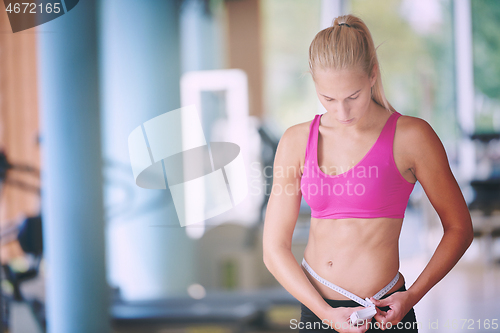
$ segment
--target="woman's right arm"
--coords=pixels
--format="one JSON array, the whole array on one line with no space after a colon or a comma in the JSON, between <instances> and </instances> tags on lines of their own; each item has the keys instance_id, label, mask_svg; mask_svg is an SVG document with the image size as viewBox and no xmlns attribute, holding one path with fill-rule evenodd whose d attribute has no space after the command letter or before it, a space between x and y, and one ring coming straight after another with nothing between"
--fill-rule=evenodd
<instances>
[{"instance_id":1,"label":"woman's right arm","mask_svg":"<svg viewBox=\"0 0 500 333\"><path fill-rule=\"evenodd\" d=\"M281 285L293 296L319 317L323 322L333 327L337 322L339 326L336 331L362 333L369 328L365 325L360 327L342 326L348 323L350 315L355 311L362 309L364 307L348 308L332 308L322 297L310 282L299 264L293 255L291 249L292 238L299 212L302 195L300 188L301 173L300 168L300 154L304 154L305 151L303 147L304 137L300 132L300 128L296 125L286 130L279 142L274 162L273 175L273 185L266 212L263 235L263 261L267 268Z\"/></svg>"},{"instance_id":2,"label":"woman's right arm","mask_svg":"<svg viewBox=\"0 0 500 333\"><path fill-rule=\"evenodd\" d=\"M298 216L302 194L300 190L301 173L300 168L300 154L304 153L299 140L304 137L297 133L300 129L295 125L286 130L279 142L274 162L272 191L268 203L265 218L263 237L263 261L267 268L276 279L289 293L319 316L331 307L327 304L310 282L293 255L291 249L292 237Z\"/></svg>"},{"instance_id":3,"label":"woman's right arm","mask_svg":"<svg viewBox=\"0 0 500 333\"><path fill-rule=\"evenodd\" d=\"M305 150L303 145L306 140L297 125L286 130L279 142L274 162L273 175L273 185L266 212L263 235L263 259L266 266L280 284L293 296L319 317L323 322L333 327L337 323L339 328L335 327L338 332L352 332L361 333L366 331L368 327L364 325L360 327L344 326L348 321L352 312L362 309L362 307L350 308L332 308L322 297L310 282L299 264L293 255L291 250L292 238L299 212L302 195L300 188L301 175L300 166L300 154L304 154Z\"/></svg>"}]
</instances>

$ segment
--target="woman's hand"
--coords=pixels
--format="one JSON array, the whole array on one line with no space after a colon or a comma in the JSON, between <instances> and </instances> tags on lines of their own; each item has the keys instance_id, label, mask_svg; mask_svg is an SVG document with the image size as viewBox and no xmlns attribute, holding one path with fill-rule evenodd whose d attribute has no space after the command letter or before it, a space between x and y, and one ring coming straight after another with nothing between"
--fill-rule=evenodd
<instances>
[{"instance_id":1,"label":"woman's hand","mask_svg":"<svg viewBox=\"0 0 500 333\"><path fill-rule=\"evenodd\" d=\"M380 300L377 300L372 297L371 296L370 301L374 303L376 307L377 313L374 317L381 325L381 329L385 330L385 325L390 322L394 326L401 321L414 305L411 301L409 295L406 291L401 292L396 292L392 294L388 297ZM387 306L391 308L387 311L382 311L377 307L385 307Z\"/></svg>"},{"instance_id":2,"label":"woman's hand","mask_svg":"<svg viewBox=\"0 0 500 333\"><path fill-rule=\"evenodd\" d=\"M364 307L345 307L331 308L325 311L324 315L322 318L322 325L328 325L340 333L363 333L368 330L369 326L365 325L366 321L363 325L359 326L350 323L350 317L353 312L364 309Z\"/></svg>"}]
</instances>

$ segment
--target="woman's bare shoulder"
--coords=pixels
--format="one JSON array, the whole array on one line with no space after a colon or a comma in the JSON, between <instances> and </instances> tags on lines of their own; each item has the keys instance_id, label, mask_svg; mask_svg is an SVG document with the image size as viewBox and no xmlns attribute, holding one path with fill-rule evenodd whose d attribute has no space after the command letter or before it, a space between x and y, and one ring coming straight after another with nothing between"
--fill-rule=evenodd
<instances>
[{"instance_id":1,"label":"woman's bare shoulder","mask_svg":"<svg viewBox=\"0 0 500 333\"><path fill-rule=\"evenodd\" d=\"M312 120L304 122L293 125L286 129L279 142L277 154L277 158L282 158L288 164L300 163L302 166L309 135L310 127Z\"/></svg>"},{"instance_id":2,"label":"woman's bare shoulder","mask_svg":"<svg viewBox=\"0 0 500 333\"><path fill-rule=\"evenodd\" d=\"M414 159L426 154L444 152L443 145L437 134L429 123L425 120L421 118L407 115L402 115L398 121L397 128L398 145L404 148L405 152Z\"/></svg>"},{"instance_id":3,"label":"woman's bare shoulder","mask_svg":"<svg viewBox=\"0 0 500 333\"><path fill-rule=\"evenodd\" d=\"M287 140L299 141L300 142L305 136L306 140L309 135L310 126L312 121L312 120L304 122L293 125L286 129L284 135L283 133L283 137L287 136Z\"/></svg>"},{"instance_id":4,"label":"woman's bare shoulder","mask_svg":"<svg viewBox=\"0 0 500 333\"><path fill-rule=\"evenodd\" d=\"M398 121L398 132L404 137L408 140L413 141L410 143L419 143L414 140L419 141L423 139L429 138L429 135L434 136L435 133L431 125L425 120L421 118L413 116L406 115L402 115Z\"/></svg>"}]
</instances>

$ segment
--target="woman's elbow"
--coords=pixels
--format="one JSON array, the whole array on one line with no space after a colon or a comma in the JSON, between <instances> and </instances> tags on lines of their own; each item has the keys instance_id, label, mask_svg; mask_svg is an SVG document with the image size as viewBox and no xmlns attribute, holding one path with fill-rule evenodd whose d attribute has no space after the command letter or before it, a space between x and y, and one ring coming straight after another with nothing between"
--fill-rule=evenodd
<instances>
[{"instance_id":1,"label":"woman's elbow","mask_svg":"<svg viewBox=\"0 0 500 333\"><path fill-rule=\"evenodd\" d=\"M466 228L462 228L458 230L459 233L465 248L465 249L469 248L472 243L474 238L474 234L472 226L472 223L470 223Z\"/></svg>"},{"instance_id":2,"label":"woman's elbow","mask_svg":"<svg viewBox=\"0 0 500 333\"><path fill-rule=\"evenodd\" d=\"M467 226L464 233L465 234L464 237L466 241L466 248L469 248L473 241L474 237L474 232L473 227L472 220L469 216L469 218L466 224Z\"/></svg>"},{"instance_id":3,"label":"woman's elbow","mask_svg":"<svg viewBox=\"0 0 500 333\"><path fill-rule=\"evenodd\" d=\"M273 248L265 247L264 246L263 253L263 261L268 270L272 273L272 271L274 264L277 260L281 260L282 255L284 254L281 248L271 247Z\"/></svg>"},{"instance_id":4,"label":"woman's elbow","mask_svg":"<svg viewBox=\"0 0 500 333\"><path fill-rule=\"evenodd\" d=\"M264 249L263 254L263 260L264 264L269 271L271 270L272 260L272 253L268 250Z\"/></svg>"},{"instance_id":5,"label":"woman's elbow","mask_svg":"<svg viewBox=\"0 0 500 333\"><path fill-rule=\"evenodd\" d=\"M473 241L474 237L474 233L472 228L471 227L469 231L468 229L466 236L466 240L467 248L469 248Z\"/></svg>"}]
</instances>

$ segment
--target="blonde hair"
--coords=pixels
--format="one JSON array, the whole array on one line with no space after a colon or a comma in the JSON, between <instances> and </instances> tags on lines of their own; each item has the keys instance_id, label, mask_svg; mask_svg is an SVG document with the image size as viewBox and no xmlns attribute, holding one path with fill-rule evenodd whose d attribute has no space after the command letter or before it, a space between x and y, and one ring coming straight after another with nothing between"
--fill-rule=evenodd
<instances>
[{"instance_id":1,"label":"blonde hair","mask_svg":"<svg viewBox=\"0 0 500 333\"><path fill-rule=\"evenodd\" d=\"M332 26L322 30L315 36L309 48L309 72L312 76L314 81L314 71L316 68L325 69L348 69L361 68L369 77L376 65L376 81L372 88L372 100L389 111L394 112L395 110L387 100L385 96L382 84L380 69L373 40L367 26L360 18L352 15L343 15L334 19Z\"/></svg>"}]
</instances>

